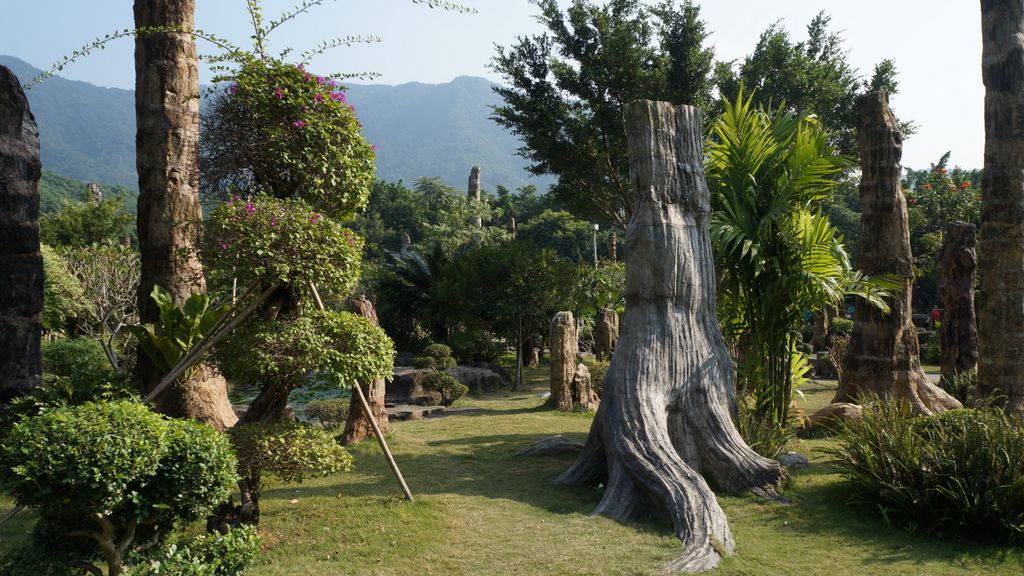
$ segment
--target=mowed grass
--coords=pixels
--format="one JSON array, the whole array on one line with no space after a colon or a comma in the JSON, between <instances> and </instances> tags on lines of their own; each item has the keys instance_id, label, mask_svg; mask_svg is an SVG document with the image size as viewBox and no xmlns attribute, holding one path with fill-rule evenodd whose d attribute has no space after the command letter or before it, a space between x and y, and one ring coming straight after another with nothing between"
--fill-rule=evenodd
<instances>
[{"instance_id":1,"label":"mowed grass","mask_svg":"<svg viewBox=\"0 0 1024 576\"><path fill-rule=\"evenodd\" d=\"M550 481L571 464L573 456L517 457L516 452L542 437L559 434L582 441L590 425L590 415L557 413L542 407L547 372L531 370L528 390L464 402L473 412L448 417L395 424L389 442L417 501L405 503L373 439L353 448L357 471L300 485L272 485L265 491L261 529L265 548L249 575L326 575L657 574L680 549L668 526L654 522L627 525L586 515L602 497L599 488L555 486ZM846 488L820 451L831 439L799 440L792 448L811 457L811 465L795 472L784 492L793 504L784 507L749 496L719 498L737 541L737 554L724 560L714 575L845 574L959 574L1024 574L1024 555L1017 549L935 537L888 526L873 510L850 504ZM835 383L807 384L799 401L808 413L830 401ZM29 529L32 516L26 515L0 528L4 548Z\"/></svg>"}]
</instances>

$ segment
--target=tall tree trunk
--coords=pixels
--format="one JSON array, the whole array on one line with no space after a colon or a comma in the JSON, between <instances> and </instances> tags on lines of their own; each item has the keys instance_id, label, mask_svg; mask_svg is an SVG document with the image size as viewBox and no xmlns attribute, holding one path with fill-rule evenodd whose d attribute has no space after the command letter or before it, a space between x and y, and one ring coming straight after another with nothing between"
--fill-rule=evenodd
<instances>
[{"instance_id":1,"label":"tall tree trunk","mask_svg":"<svg viewBox=\"0 0 1024 576\"><path fill-rule=\"evenodd\" d=\"M191 35L183 33L152 33L137 36L135 50L136 75L137 159L140 191L137 220L141 262L141 279L137 296L140 322L158 322L160 312L149 296L155 284L168 290L180 306L190 295L205 290L205 281L194 248L196 225L202 217L198 191L198 142L199 132L198 65L194 40ZM228 399L225 380L210 366L201 366L188 381L177 383L158 399L158 408L170 415L188 417L225 429L237 421ZM194 0L135 0L134 9L135 27L177 27L191 30L194 26ZM139 354L137 374L143 391L151 389L162 375L145 355Z\"/></svg>"},{"instance_id":2,"label":"tall tree trunk","mask_svg":"<svg viewBox=\"0 0 1024 576\"><path fill-rule=\"evenodd\" d=\"M979 393L984 397L1006 398L1006 409L1013 414L1024 416L1024 371L1020 368L1024 351L1024 113L1024 46L1020 39L1024 34L1024 0L981 0L983 52L982 63L983 80L986 88L985 105L986 138L982 184L983 193L978 267L980 279L978 323L980 357L979 372Z\"/></svg>"},{"instance_id":3,"label":"tall tree trunk","mask_svg":"<svg viewBox=\"0 0 1024 576\"><path fill-rule=\"evenodd\" d=\"M961 373L974 371L978 361L978 338L974 302L974 290L977 264L975 227L971 224L957 222L946 225L944 243L940 259L940 286L942 295L943 313L941 331L942 367L942 378L949 380Z\"/></svg>"},{"instance_id":4,"label":"tall tree trunk","mask_svg":"<svg viewBox=\"0 0 1024 576\"><path fill-rule=\"evenodd\" d=\"M920 349L911 311L913 272L906 201L900 188L902 139L898 124L888 105L886 92L876 92L865 96L862 102L858 132L862 171L860 194L862 206L859 269L869 276L893 275L900 282L901 290L888 301L892 311L885 314L861 299L856 303L854 325L840 375L839 387L833 402L857 402L863 395L907 400L916 413L929 414L961 406L957 400L929 381L920 364Z\"/></svg>"},{"instance_id":5,"label":"tall tree trunk","mask_svg":"<svg viewBox=\"0 0 1024 576\"><path fill-rule=\"evenodd\" d=\"M616 311L609 308L604 308L599 311L595 329L595 333L594 354L597 359L602 360L610 358L619 337L619 319Z\"/></svg>"},{"instance_id":6,"label":"tall tree trunk","mask_svg":"<svg viewBox=\"0 0 1024 576\"><path fill-rule=\"evenodd\" d=\"M698 108L640 100L625 107L631 179L639 200L626 233L626 307L619 341L605 378L602 400L580 458L558 481L574 485L607 477L604 496L594 512L627 522L647 510L667 516L684 546L683 554L669 566L669 570L700 571L716 566L721 555L734 551L734 542L725 517L704 477L728 492L771 488L783 477L778 463L760 456L747 446L733 423L736 406L732 363L715 314L715 280L708 227L710 200L704 177L701 120Z\"/></svg>"},{"instance_id":7,"label":"tall tree trunk","mask_svg":"<svg viewBox=\"0 0 1024 576\"><path fill-rule=\"evenodd\" d=\"M363 390L372 414L368 416L359 402L353 400L350 405L344 431L341 437L341 442L346 445L353 444L374 436L370 416L374 419L383 434L387 434L389 430L389 424L388 417L385 411L385 380L377 380L372 382L359 384ZM361 296L350 303L350 311L367 319L376 326L380 325L373 303L364 296Z\"/></svg>"},{"instance_id":8,"label":"tall tree trunk","mask_svg":"<svg viewBox=\"0 0 1024 576\"><path fill-rule=\"evenodd\" d=\"M41 167L38 130L19 80L8 68L0 66L0 404L5 404L14 397L26 394L39 384L42 371L40 348L44 277L39 238L39 202L38 183L41 173Z\"/></svg>"}]
</instances>

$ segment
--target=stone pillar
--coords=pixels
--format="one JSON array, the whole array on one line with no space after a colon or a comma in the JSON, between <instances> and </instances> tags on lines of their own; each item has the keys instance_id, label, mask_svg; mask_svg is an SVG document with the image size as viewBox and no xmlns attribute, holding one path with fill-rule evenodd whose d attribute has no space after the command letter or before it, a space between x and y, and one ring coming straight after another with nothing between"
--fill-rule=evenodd
<instances>
[{"instance_id":1,"label":"stone pillar","mask_svg":"<svg viewBox=\"0 0 1024 576\"><path fill-rule=\"evenodd\" d=\"M617 233L613 230L610 235L609 244L609 258L612 263L617 263Z\"/></svg>"},{"instance_id":2,"label":"stone pillar","mask_svg":"<svg viewBox=\"0 0 1024 576\"><path fill-rule=\"evenodd\" d=\"M480 169L478 166L473 166L471 170L468 183L467 197L479 204L481 200ZM482 227L482 219L479 217L475 217L471 220L473 224L478 227Z\"/></svg>"},{"instance_id":3,"label":"stone pillar","mask_svg":"<svg viewBox=\"0 0 1024 576\"><path fill-rule=\"evenodd\" d=\"M595 334L594 353L597 359L605 360L610 358L613 351L619 335L619 319L615 310L608 308L604 308L599 313L595 328Z\"/></svg>"},{"instance_id":4,"label":"stone pillar","mask_svg":"<svg viewBox=\"0 0 1024 576\"><path fill-rule=\"evenodd\" d=\"M40 348L42 326L41 317L43 306L43 266L39 240L39 203L38 182L41 175L41 163L39 153L39 132L18 78L6 67L0 66L0 207L0 280L0 405L27 393L40 383L42 371Z\"/></svg>"},{"instance_id":5,"label":"stone pillar","mask_svg":"<svg viewBox=\"0 0 1024 576\"><path fill-rule=\"evenodd\" d=\"M944 243L940 258L940 285L943 309L941 333L942 363L942 379L952 379L956 374L975 370L978 360L978 336L975 317L974 292L977 264L975 227L971 224L956 222L945 225Z\"/></svg>"},{"instance_id":6,"label":"stone pillar","mask_svg":"<svg viewBox=\"0 0 1024 576\"><path fill-rule=\"evenodd\" d=\"M577 366L577 355L578 347L576 323L572 313L567 311L561 311L554 316L550 325L550 376L551 402L554 407L561 411L571 411L573 407L572 387Z\"/></svg>"},{"instance_id":7,"label":"stone pillar","mask_svg":"<svg viewBox=\"0 0 1024 576\"><path fill-rule=\"evenodd\" d=\"M98 184L91 182L86 185L86 199L89 203L96 204L101 204L103 197L102 191Z\"/></svg>"}]
</instances>

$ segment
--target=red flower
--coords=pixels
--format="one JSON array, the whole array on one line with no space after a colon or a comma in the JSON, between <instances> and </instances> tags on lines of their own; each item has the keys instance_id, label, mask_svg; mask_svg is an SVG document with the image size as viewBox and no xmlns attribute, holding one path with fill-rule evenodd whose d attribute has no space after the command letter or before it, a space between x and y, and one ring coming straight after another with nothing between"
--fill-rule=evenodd
<instances>
[{"instance_id":1,"label":"red flower","mask_svg":"<svg viewBox=\"0 0 1024 576\"><path fill-rule=\"evenodd\" d=\"M971 187L971 183L969 181L965 181L960 184L960 188L961 190L970 188Z\"/></svg>"}]
</instances>

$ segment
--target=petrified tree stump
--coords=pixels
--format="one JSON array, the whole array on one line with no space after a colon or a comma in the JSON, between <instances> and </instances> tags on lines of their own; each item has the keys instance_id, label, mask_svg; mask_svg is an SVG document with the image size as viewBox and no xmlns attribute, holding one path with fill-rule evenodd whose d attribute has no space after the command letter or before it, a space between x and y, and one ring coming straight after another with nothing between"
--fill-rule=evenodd
<instances>
[{"instance_id":1,"label":"petrified tree stump","mask_svg":"<svg viewBox=\"0 0 1024 576\"><path fill-rule=\"evenodd\" d=\"M594 512L628 522L647 510L668 517L683 545L683 554L667 568L676 571L702 571L716 566L721 555L734 551L734 542L725 517L704 477L730 493L774 486L783 475L778 463L760 456L748 447L732 423L736 405L732 363L715 314L715 279L708 228L710 204L703 168L701 118L698 108L639 100L625 107L631 179L639 200L625 236L627 250L626 307L620 339L605 378L602 401L579 459L558 481L572 485L606 479L605 494Z\"/></svg>"},{"instance_id":2,"label":"petrified tree stump","mask_svg":"<svg viewBox=\"0 0 1024 576\"><path fill-rule=\"evenodd\" d=\"M363 391L372 414L368 415L362 407L361 402L351 401L344 431L340 440L343 445L350 445L371 437L374 433L369 419L373 417L383 434L387 434L389 430L389 421L385 409L385 381L381 379L372 382L359 384ZM380 326L372 301L361 295L351 301L349 307L350 311L367 319L375 326Z\"/></svg>"},{"instance_id":3,"label":"petrified tree stump","mask_svg":"<svg viewBox=\"0 0 1024 576\"><path fill-rule=\"evenodd\" d=\"M574 407L582 410L591 411L597 410L600 404L600 400L594 388L591 375L585 364L579 362L574 373L572 390Z\"/></svg>"},{"instance_id":4,"label":"petrified tree stump","mask_svg":"<svg viewBox=\"0 0 1024 576\"><path fill-rule=\"evenodd\" d=\"M971 224L956 222L945 226L944 243L940 258L940 286L942 295L943 311L941 334L942 362L942 379L951 379L960 373L974 371L978 361L978 338L974 302L974 292L977 264L975 227Z\"/></svg>"},{"instance_id":5,"label":"petrified tree stump","mask_svg":"<svg viewBox=\"0 0 1024 576\"><path fill-rule=\"evenodd\" d=\"M859 270L870 276L891 275L899 281L901 290L888 301L891 311L886 314L862 300L856 302L854 327L842 363L838 389L833 403L856 402L866 396L903 399L909 402L916 413L930 414L961 406L958 401L928 380L920 364L918 341L911 310L913 271L906 202L900 187L902 146L902 137L897 122L888 105L886 92L876 92L863 97L858 130L862 174L860 194L862 208Z\"/></svg>"},{"instance_id":6,"label":"petrified tree stump","mask_svg":"<svg viewBox=\"0 0 1024 576\"><path fill-rule=\"evenodd\" d=\"M983 191L978 269L980 278L980 291L978 304L979 362L979 394L983 397L1005 398L1007 412L1024 417L1024 372L1021 368L1021 360L1024 355L1024 215L1024 113L1024 46L1020 40L1024 33L1024 3L1020 0L981 0L983 52L982 56L983 80L986 88L985 105L986 138L982 184Z\"/></svg>"},{"instance_id":7,"label":"petrified tree stump","mask_svg":"<svg viewBox=\"0 0 1024 576\"><path fill-rule=\"evenodd\" d=\"M607 308L600 310L595 330L594 354L599 359L605 359L610 358L619 337L619 319L615 310Z\"/></svg>"},{"instance_id":8,"label":"petrified tree stump","mask_svg":"<svg viewBox=\"0 0 1024 576\"><path fill-rule=\"evenodd\" d=\"M14 397L26 394L39 384L42 372L40 348L43 301L43 267L39 238L39 201L38 184L41 174L41 167L38 128L18 79L8 68L0 66L0 404L5 404Z\"/></svg>"},{"instance_id":9,"label":"petrified tree stump","mask_svg":"<svg viewBox=\"0 0 1024 576\"><path fill-rule=\"evenodd\" d=\"M578 348L576 324L572 312L565 311L556 313L551 322L549 336L550 346L550 403L560 411L571 411L574 407L572 393L574 377L577 365L577 352Z\"/></svg>"},{"instance_id":10,"label":"petrified tree stump","mask_svg":"<svg viewBox=\"0 0 1024 576\"><path fill-rule=\"evenodd\" d=\"M472 201L479 204L481 200L481 187L480 180L481 172L479 166L474 166L471 170L468 183L467 197ZM472 218L471 224L477 227L482 227L482 219L478 216Z\"/></svg>"}]
</instances>

